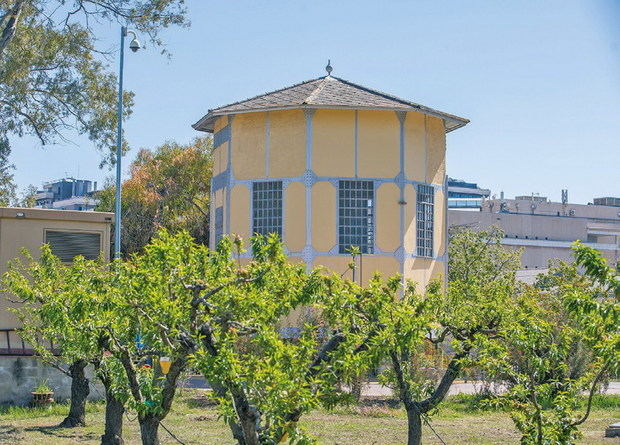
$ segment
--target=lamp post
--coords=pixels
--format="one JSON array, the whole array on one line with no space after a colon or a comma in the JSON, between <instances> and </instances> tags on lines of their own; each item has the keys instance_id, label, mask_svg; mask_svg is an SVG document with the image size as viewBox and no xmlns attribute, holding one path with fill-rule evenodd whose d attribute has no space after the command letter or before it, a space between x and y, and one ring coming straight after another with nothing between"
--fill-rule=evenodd
<instances>
[{"instance_id":1,"label":"lamp post","mask_svg":"<svg viewBox=\"0 0 620 445\"><path fill-rule=\"evenodd\" d=\"M133 37L130 43L130 48L133 52L137 52L141 47L134 31L130 30L123 26L121 30L120 55L117 115L118 122L117 127L116 169L116 188L115 211L115 250L114 255L115 259L119 259L121 255L121 181L122 133L123 99L123 82L124 50L125 38L129 33Z\"/></svg>"}]
</instances>

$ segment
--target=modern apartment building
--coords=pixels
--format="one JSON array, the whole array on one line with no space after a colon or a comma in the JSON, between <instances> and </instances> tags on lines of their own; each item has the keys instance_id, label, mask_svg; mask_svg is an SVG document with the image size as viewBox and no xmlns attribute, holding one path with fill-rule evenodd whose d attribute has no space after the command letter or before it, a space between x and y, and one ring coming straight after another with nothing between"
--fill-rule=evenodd
<instances>
[{"instance_id":1,"label":"modern apartment building","mask_svg":"<svg viewBox=\"0 0 620 445\"><path fill-rule=\"evenodd\" d=\"M490 194L490 190L481 188L475 183L467 182L463 180L448 177L448 208L461 209L470 209L479 210L481 207L484 200L489 198Z\"/></svg>"},{"instance_id":2,"label":"modern apartment building","mask_svg":"<svg viewBox=\"0 0 620 445\"><path fill-rule=\"evenodd\" d=\"M211 192L212 243L223 234L239 234L245 239L255 233L280 235L291 258L313 266L322 265L341 274L348 269L350 246L358 246L363 255L362 279L366 281L376 271L389 275L399 273L424 285L433 277L445 274L446 263L446 179L445 170L446 134L467 124L467 119L443 112L332 76L328 65L328 75L211 110L193 126L196 130L214 133L214 173Z\"/></svg>"},{"instance_id":3,"label":"modern apartment building","mask_svg":"<svg viewBox=\"0 0 620 445\"><path fill-rule=\"evenodd\" d=\"M61 179L44 183L42 190L37 191L36 200L36 206L40 208L56 209L61 210L93 210L98 202L92 196L97 187L97 182L93 182L89 180L70 178Z\"/></svg>"}]
</instances>

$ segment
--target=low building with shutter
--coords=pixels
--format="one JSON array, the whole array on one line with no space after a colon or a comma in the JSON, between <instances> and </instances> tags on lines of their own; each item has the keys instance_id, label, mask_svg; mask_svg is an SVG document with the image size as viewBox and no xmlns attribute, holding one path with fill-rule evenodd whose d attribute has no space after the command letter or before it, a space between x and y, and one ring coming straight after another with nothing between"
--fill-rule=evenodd
<instances>
[{"instance_id":1,"label":"low building with shutter","mask_svg":"<svg viewBox=\"0 0 620 445\"><path fill-rule=\"evenodd\" d=\"M110 256L110 231L114 213L26 208L0 208L0 273L4 274L8 268L8 263L16 258L23 258L22 252L25 248L32 256L37 257L43 244L47 243L55 254L63 261L69 263L78 255L91 259L95 259L102 255L107 261ZM32 355L33 351L18 336L19 321L8 308L14 305L7 294L0 294L0 403L27 403L32 389L40 379L48 379L59 398L67 398L69 394L69 380L54 369L43 365Z\"/></svg>"},{"instance_id":2,"label":"low building with shutter","mask_svg":"<svg viewBox=\"0 0 620 445\"><path fill-rule=\"evenodd\" d=\"M255 234L277 233L281 237L290 258L314 266L323 265L338 273L346 272L351 258L348 252L351 246L357 246L363 254L357 278L365 282L377 271L385 275L401 274L424 286L434 277L446 275L446 134L467 124L468 120L332 76L329 64L328 75L211 110L192 127L199 131L214 133L214 168L211 192L212 245L224 234L236 234L246 239Z\"/></svg>"}]
</instances>

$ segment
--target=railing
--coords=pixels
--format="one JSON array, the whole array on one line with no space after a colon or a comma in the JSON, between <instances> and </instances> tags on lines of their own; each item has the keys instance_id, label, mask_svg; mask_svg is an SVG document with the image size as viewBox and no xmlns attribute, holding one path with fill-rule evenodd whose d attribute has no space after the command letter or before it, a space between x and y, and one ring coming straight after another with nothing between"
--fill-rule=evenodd
<instances>
[{"instance_id":1,"label":"railing","mask_svg":"<svg viewBox=\"0 0 620 445\"><path fill-rule=\"evenodd\" d=\"M7 355L17 355L30 356L34 355L34 351L31 349L27 349L25 343L17 333L16 329L0 329L0 355L6 356Z\"/></svg>"},{"instance_id":2,"label":"railing","mask_svg":"<svg viewBox=\"0 0 620 445\"><path fill-rule=\"evenodd\" d=\"M23 339L19 336L18 329L12 328L7 329L0 329L0 356L33 356L38 355L35 349L25 343ZM54 348L54 344L50 343L50 349L54 354L58 354L58 351Z\"/></svg>"}]
</instances>

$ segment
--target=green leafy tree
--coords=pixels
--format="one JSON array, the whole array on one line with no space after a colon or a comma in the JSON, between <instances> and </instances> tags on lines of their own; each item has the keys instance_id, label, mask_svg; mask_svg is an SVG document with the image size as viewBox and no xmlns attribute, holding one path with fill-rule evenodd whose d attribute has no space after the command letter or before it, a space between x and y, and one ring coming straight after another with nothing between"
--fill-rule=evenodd
<instances>
[{"instance_id":1,"label":"green leafy tree","mask_svg":"<svg viewBox=\"0 0 620 445\"><path fill-rule=\"evenodd\" d=\"M36 203L37 187L31 184L26 187L26 189L22 192L17 204L17 206L26 208L30 208L35 207Z\"/></svg>"},{"instance_id":2,"label":"green leafy tree","mask_svg":"<svg viewBox=\"0 0 620 445\"><path fill-rule=\"evenodd\" d=\"M123 398L112 392L112 377L104 359L106 335L99 326L108 322L102 317L110 311L103 310L108 303L100 299L104 293L102 287L109 275L107 268L99 261L90 261L78 256L70 265L64 264L52 254L48 246L43 246L39 260L35 260L25 252L27 263L15 261L4 277L4 283L8 291L16 298L19 305L15 310L22 323L20 336L33 347L44 361L60 371L71 377L71 402L68 416L61 422L60 427L85 426L85 403L90 391L89 382L85 370L89 364L93 366L106 391L106 424L102 443L109 445L121 443L122 432Z\"/></svg>"},{"instance_id":3,"label":"green leafy tree","mask_svg":"<svg viewBox=\"0 0 620 445\"><path fill-rule=\"evenodd\" d=\"M44 145L69 139L72 134L85 134L105 155L104 162L112 162L112 150L116 142L116 87L117 79L107 66L112 54L106 49L98 48L96 30L98 24L113 22L129 26L149 38L154 45L161 45L159 30L174 25L187 25L183 0L0 0L0 123L0 137L33 135ZM124 118L129 116L133 103L133 93L126 91Z\"/></svg>"},{"instance_id":4,"label":"green leafy tree","mask_svg":"<svg viewBox=\"0 0 620 445\"><path fill-rule=\"evenodd\" d=\"M382 381L395 390L404 406L408 416L408 445L421 444L422 424L436 409L448 393L450 386L464 369L477 363L477 354L480 347L496 338L515 290L515 273L519 261L518 252L506 251L501 245L502 232L496 229L486 231L476 232L462 230L451 233L448 286L445 291L440 281L430 283L424 295L416 293L416 283L408 282L403 285L399 276L384 280L376 276L367 288L358 290L358 300L353 306L371 326L381 326L380 331L370 349L370 357L377 365L384 357L391 366L381 376ZM449 349L446 362L438 359Z\"/></svg>"},{"instance_id":5,"label":"green leafy tree","mask_svg":"<svg viewBox=\"0 0 620 445\"><path fill-rule=\"evenodd\" d=\"M580 436L579 427L589 416L593 397L606 375L617 370L620 357L616 271L609 267L596 250L577 245L575 249L576 263L560 263L552 267L548 273L539 277L535 287L526 288L518 295L510 322L503 325L501 341L484 351L484 363L492 373L504 381L509 390L496 401L509 411L522 436L521 444L574 443ZM587 395L586 408L582 412L581 401L584 391Z\"/></svg>"},{"instance_id":6,"label":"green leafy tree","mask_svg":"<svg viewBox=\"0 0 620 445\"><path fill-rule=\"evenodd\" d=\"M307 274L304 264L289 264L276 236L265 239L256 236L252 241L253 260L245 267L240 267L231 254L231 240L221 240L218 250L220 278L208 287L195 285L199 314L198 330L200 342L193 362L214 387L220 409L238 443L242 445L275 444L285 440L297 444L313 443L312 439L297 425L303 414L319 406L331 406L346 397L337 388L339 382L360 372L358 357L367 350L370 338L345 321L349 309L342 305L352 293L353 287L334 276L325 276L323 269ZM298 326L298 335L285 337L279 328L284 319L295 325L295 315L303 311L313 311L320 316L306 318L307 323ZM237 255L241 248L241 241L236 238L234 247Z\"/></svg>"},{"instance_id":7,"label":"green leafy tree","mask_svg":"<svg viewBox=\"0 0 620 445\"><path fill-rule=\"evenodd\" d=\"M14 165L10 163L9 156L11 151L8 142L8 140L0 135L0 206L8 206L13 204L16 199L16 186L14 182L14 174L13 176Z\"/></svg>"},{"instance_id":8,"label":"green leafy tree","mask_svg":"<svg viewBox=\"0 0 620 445\"><path fill-rule=\"evenodd\" d=\"M172 231L187 230L199 243L208 244L209 200L212 165L212 139L208 137L198 138L186 145L168 142L152 151L144 149L139 152L130 169L132 176L122 184L122 243L121 250L125 255L140 251L155 235L157 231L163 228ZM100 201L96 210L105 211L114 211L115 195L115 187L111 184L98 193L97 197Z\"/></svg>"}]
</instances>

